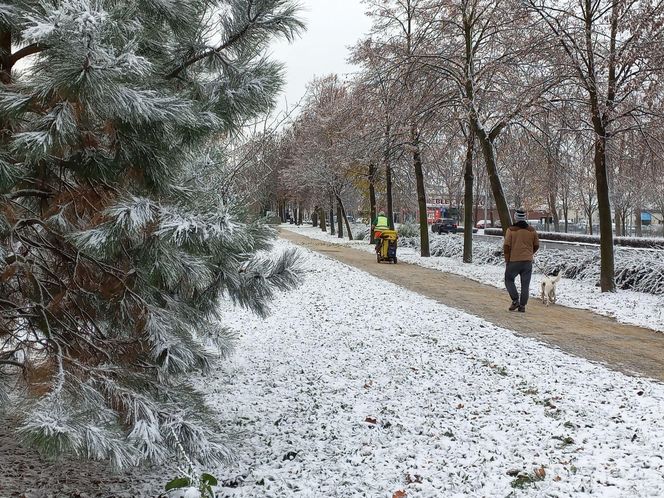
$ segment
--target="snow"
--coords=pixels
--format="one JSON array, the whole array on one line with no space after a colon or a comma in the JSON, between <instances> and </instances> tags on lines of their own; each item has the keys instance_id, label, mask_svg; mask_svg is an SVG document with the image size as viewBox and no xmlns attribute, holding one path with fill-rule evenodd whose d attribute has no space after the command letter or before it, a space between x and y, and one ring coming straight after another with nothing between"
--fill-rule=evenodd
<instances>
[{"instance_id":1,"label":"snow","mask_svg":"<svg viewBox=\"0 0 664 498\"><path fill-rule=\"evenodd\" d=\"M316 253L301 248L304 282L298 290L278 294L268 318L261 318L224 300L221 304L225 324L239 332L237 352L198 382L228 432L240 434L236 461L222 469L204 469L225 484L217 489L219 497L388 497L405 490L408 498L443 497L592 497L664 497L664 430L661 423L664 385L646 379L631 377L547 346L431 300ZM56 465L15 450L0 438L0 465L9 470L9 478L0 483L0 495L21 494L30 485L29 497L62 496L65 488L75 496L157 496L174 475L172 469L138 470L115 477L103 466ZM280 240L276 249L282 251L292 245Z\"/></svg>"},{"instance_id":2,"label":"snow","mask_svg":"<svg viewBox=\"0 0 664 498\"><path fill-rule=\"evenodd\" d=\"M586 282L562 278L557 287L557 305L589 310L598 314L611 317L622 323L629 324L664 332L664 296L657 296L645 293L623 290L612 293L602 293L598 287ZM441 271L458 275L499 288L504 288L504 268L490 265L470 264L462 264L457 258L436 257L422 258L415 249L399 247L398 252L399 261L406 262ZM374 248L365 241L350 241L338 238L311 226L282 225L282 228L316 239L336 244L340 244L371 252ZM535 267L530 292L532 298L539 298L539 283L543 276Z\"/></svg>"},{"instance_id":3,"label":"snow","mask_svg":"<svg viewBox=\"0 0 664 498\"><path fill-rule=\"evenodd\" d=\"M317 496L391 496L399 489L410 497L508 496L514 490L516 496L664 496L664 432L661 426L664 385L627 376L528 339L317 254L305 251L306 279L300 290L278 296L271 316L264 320L224 302L225 321L241 331L237 352L219 371L202 381L212 401L228 424L246 432L247 440L234 466L216 472L222 480L232 479L238 487L220 489L222 496L246 497ZM512 488L523 482L523 490Z\"/></svg>"}]
</instances>

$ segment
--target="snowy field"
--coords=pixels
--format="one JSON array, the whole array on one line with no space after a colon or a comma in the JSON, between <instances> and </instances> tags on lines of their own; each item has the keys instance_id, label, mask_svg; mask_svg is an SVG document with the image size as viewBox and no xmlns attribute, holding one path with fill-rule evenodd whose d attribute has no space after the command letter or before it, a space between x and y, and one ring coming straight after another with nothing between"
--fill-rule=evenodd
<instances>
[{"instance_id":1,"label":"snowy field","mask_svg":"<svg viewBox=\"0 0 664 498\"><path fill-rule=\"evenodd\" d=\"M220 478L234 480L238 487L220 489L221 496L246 497L541 497L621 497L664 496L664 432L661 415L664 404L664 385L624 375L525 338L314 253L302 249L306 278L300 290L279 295L272 315L264 320L224 303L226 323L241 331L237 353L201 385L231 430L244 430L247 438L235 466L216 472ZM372 313L372 302L380 302L381 312Z\"/></svg>"},{"instance_id":2,"label":"snowy field","mask_svg":"<svg viewBox=\"0 0 664 498\"><path fill-rule=\"evenodd\" d=\"M619 290L615 293L601 293L599 288L589 283L570 279L562 279L558 285L558 299L557 304L569 307L590 310L598 314L615 318L619 322L644 327L664 333L664 297L638 292ZM410 248L398 248L399 261L411 263L425 267L463 276L476 281L504 289L504 268L492 265L462 264L460 260L455 258L437 257L421 258L418 250ZM340 244L371 252L374 248L365 241L350 241L338 238L311 226L282 225L282 228L313 238L336 244ZM539 283L543 275L534 270L530 293L533 298L539 297Z\"/></svg>"}]
</instances>

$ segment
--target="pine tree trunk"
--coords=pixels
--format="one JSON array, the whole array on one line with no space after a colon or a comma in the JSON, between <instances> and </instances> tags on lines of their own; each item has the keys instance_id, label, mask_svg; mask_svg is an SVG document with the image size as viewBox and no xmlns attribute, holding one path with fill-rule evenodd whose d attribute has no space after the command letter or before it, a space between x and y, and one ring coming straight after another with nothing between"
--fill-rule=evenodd
<instances>
[{"instance_id":1,"label":"pine tree trunk","mask_svg":"<svg viewBox=\"0 0 664 498\"><path fill-rule=\"evenodd\" d=\"M463 263L472 263L473 257L473 224L472 211L474 187L473 156L473 151L475 138L472 126L468 130L466 157L465 162L464 187L464 238Z\"/></svg>"},{"instance_id":2,"label":"pine tree trunk","mask_svg":"<svg viewBox=\"0 0 664 498\"><path fill-rule=\"evenodd\" d=\"M11 76L12 66L11 62L12 46L12 39L10 31L0 31L0 83L5 84L11 84Z\"/></svg>"},{"instance_id":3,"label":"pine tree trunk","mask_svg":"<svg viewBox=\"0 0 664 498\"><path fill-rule=\"evenodd\" d=\"M343 230L343 223L342 214L341 203L339 197L337 196L336 208L337 216L337 234L338 238L342 238L344 237Z\"/></svg>"},{"instance_id":4,"label":"pine tree trunk","mask_svg":"<svg viewBox=\"0 0 664 498\"><path fill-rule=\"evenodd\" d=\"M411 137L413 149L413 162L415 173L418 201L420 233L421 257L430 257L428 222L427 217L426 195L424 181L421 155L419 139L419 133L415 125L411 125Z\"/></svg>"},{"instance_id":5,"label":"pine tree trunk","mask_svg":"<svg viewBox=\"0 0 664 498\"><path fill-rule=\"evenodd\" d=\"M504 234L511 224L511 217L500 179L498 175L497 165L495 151L495 145L485 130L481 127L477 121L473 120L473 124L482 149L493 198L495 202L502 228Z\"/></svg>"},{"instance_id":6,"label":"pine tree trunk","mask_svg":"<svg viewBox=\"0 0 664 498\"><path fill-rule=\"evenodd\" d=\"M614 252L613 233L611 223L611 210L606 160L606 134L604 129L596 126L595 131L596 135L594 160L596 180L598 211L599 218L600 240L601 269L600 274L600 287L602 292L616 292L615 281Z\"/></svg>"},{"instance_id":7,"label":"pine tree trunk","mask_svg":"<svg viewBox=\"0 0 664 498\"><path fill-rule=\"evenodd\" d=\"M370 224L375 219L376 215L376 196L374 182L375 182L376 168L374 164L370 162L369 167L369 191L370 213ZM371 245L375 245L373 230L370 230L370 235L369 240Z\"/></svg>"}]
</instances>

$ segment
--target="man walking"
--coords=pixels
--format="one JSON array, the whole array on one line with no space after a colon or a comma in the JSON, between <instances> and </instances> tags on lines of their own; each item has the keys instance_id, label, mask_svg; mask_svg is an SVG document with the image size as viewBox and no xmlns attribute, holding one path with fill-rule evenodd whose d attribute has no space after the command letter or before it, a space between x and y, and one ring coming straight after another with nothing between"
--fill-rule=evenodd
<instances>
[{"instance_id":1,"label":"man walking","mask_svg":"<svg viewBox=\"0 0 664 498\"><path fill-rule=\"evenodd\" d=\"M505 279L505 284L512 301L509 311L515 311L524 312L529 298L529 287L532 274L532 267L533 257L539 248L539 240L536 230L527 223L526 211L522 209L517 209L514 216L515 222L506 232L504 242L504 252L506 264ZM521 287L521 293L520 297L515 284L515 278L520 275Z\"/></svg>"}]
</instances>

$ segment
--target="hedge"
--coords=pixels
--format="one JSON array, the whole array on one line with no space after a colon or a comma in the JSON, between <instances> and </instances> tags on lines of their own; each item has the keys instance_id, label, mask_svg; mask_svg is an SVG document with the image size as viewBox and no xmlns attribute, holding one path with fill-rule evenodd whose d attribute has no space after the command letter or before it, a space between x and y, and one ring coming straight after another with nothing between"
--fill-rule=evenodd
<instances>
[{"instance_id":1,"label":"hedge","mask_svg":"<svg viewBox=\"0 0 664 498\"><path fill-rule=\"evenodd\" d=\"M617 248L615 252L615 271L616 285L621 289L660 295L664 295L664 259L658 251L637 251L627 248ZM599 250L574 250L542 249L536 254L535 271L549 275L562 272L564 277L593 283L599 286L600 266ZM473 262L478 264L504 265L502 242L473 240ZM460 236L433 237L430 242L430 256L454 258L462 261L463 251L463 240ZM419 238L399 238L399 246L419 249Z\"/></svg>"},{"instance_id":2,"label":"hedge","mask_svg":"<svg viewBox=\"0 0 664 498\"><path fill-rule=\"evenodd\" d=\"M558 241L591 244L598 245L600 242L600 237L595 235L575 234L559 232L538 232L540 240ZM664 239L654 238L622 237L614 237L614 245L621 246L648 249L664 249ZM493 228L487 228L484 233L486 235L501 236L503 235L502 229Z\"/></svg>"}]
</instances>

